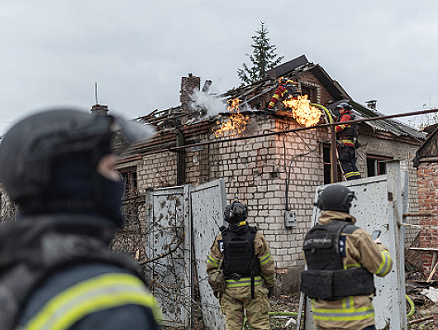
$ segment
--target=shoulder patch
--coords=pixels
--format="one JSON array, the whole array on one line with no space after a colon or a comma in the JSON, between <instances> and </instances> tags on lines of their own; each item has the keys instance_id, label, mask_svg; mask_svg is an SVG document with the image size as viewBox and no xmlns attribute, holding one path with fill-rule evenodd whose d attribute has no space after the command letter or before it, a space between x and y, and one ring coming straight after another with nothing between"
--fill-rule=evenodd
<instances>
[{"instance_id":1,"label":"shoulder patch","mask_svg":"<svg viewBox=\"0 0 438 330\"><path fill-rule=\"evenodd\" d=\"M223 240L218 240L219 248L221 253L225 252L224 251L224 244Z\"/></svg>"},{"instance_id":2,"label":"shoulder patch","mask_svg":"<svg viewBox=\"0 0 438 330\"><path fill-rule=\"evenodd\" d=\"M342 235L341 236L339 240L339 252L342 258L345 258L346 256L346 236Z\"/></svg>"}]
</instances>

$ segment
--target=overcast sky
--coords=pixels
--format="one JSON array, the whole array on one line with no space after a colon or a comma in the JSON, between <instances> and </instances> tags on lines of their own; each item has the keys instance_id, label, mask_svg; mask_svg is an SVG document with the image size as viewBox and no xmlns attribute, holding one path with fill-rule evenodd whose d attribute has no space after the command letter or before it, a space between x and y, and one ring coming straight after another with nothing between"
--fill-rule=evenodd
<instances>
[{"instance_id":1,"label":"overcast sky","mask_svg":"<svg viewBox=\"0 0 438 330\"><path fill-rule=\"evenodd\" d=\"M329 1L259 0L247 1L211 0L122 0L0 0L0 80L0 131L1 135L14 122L32 112L49 106L72 105L88 109L95 103L94 84L98 82L98 101L114 112L123 113L129 118L145 115L153 110L178 106L181 77L190 74L201 77L201 87L208 78L213 81L211 92L224 92L240 84L236 71L245 63L250 64L247 54L252 54L252 37L262 21L266 23L271 44L276 45L278 55L284 56L283 63L305 53L309 61L320 64L334 80L338 81L355 101L362 103L376 98L378 110L386 114L409 112L438 106L438 4L437 0L419 1L333 0Z\"/></svg>"}]
</instances>

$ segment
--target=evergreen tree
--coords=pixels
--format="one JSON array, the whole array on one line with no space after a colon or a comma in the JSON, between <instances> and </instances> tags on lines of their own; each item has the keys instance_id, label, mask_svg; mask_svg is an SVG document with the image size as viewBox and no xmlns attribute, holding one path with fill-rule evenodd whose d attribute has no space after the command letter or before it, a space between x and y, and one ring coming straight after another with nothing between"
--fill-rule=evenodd
<instances>
[{"instance_id":1,"label":"evergreen tree","mask_svg":"<svg viewBox=\"0 0 438 330\"><path fill-rule=\"evenodd\" d=\"M275 52L276 46L270 44L270 40L267 36L269 32L264 22L261 22L261 28L256 31L256 35L252 37L254 43L250 46L253 48L253 54L251 55L246 54L250 59L253 65L250 69L244 62L243 65L243 69L238 69L237 72L239 79L244 83L250 84L265 78L267 77L267 71L272 68L278 65L284 57L282 56L279 57Z\"/></svg>"}]
</instances>

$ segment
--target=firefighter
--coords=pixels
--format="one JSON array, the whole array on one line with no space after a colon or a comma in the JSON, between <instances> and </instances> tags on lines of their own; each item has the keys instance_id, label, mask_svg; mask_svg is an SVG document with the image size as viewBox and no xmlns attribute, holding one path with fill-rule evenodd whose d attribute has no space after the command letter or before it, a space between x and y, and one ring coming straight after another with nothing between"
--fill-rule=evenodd
<instances>
[{"instance_id":1,"label":"firefighter","mask_svg":"<svg viewBox=\"0 0 438 330\"><path fill-rule=\"evenodd\" d=\"M318 224L311 228L305 237L303 247L307 268L302 274L301 283L301 290L311 298L311 305L314 319L317 329L333 329L370 330L375 329L375 317L372 299L375 294L374 279L373 274L382 277L387 275L392 267L392 261L387 248L381 244L380 238L373 241L371 237L365 230L355 226L356 219L349 212L352 201L356 197L353 191L340 184L334 184L326 187L318 197L316 205L322 212L318 220Z\"/></svg>"},{"instance_id":2,"label":"firefighter","mask_svg":"<svg viewBox=\"0 0 438 330\"><path fill-rule=\"evenodd\" d=\"M355 150L355 141L358 136L356 123L350 124L343 124L342 122L354 120L355 118L351 112L352 108L348 103L341 103L335 108L340 112L337 120L340 124L335 126L337 143L337 147L339 158L346 180L361 179L360 171L359 173L356 163L357 162Z\"/></svg>"},{"instance_id":3,"label":"firefighter","mask_svg":"<svg viewBox=\"0 0 438 330\"><path fill-rule=\"evenodd\" d=\"M293 81L286 78L281 77L278 82L278 86L276 90L276 91L272 97L268 106L269 111L270 109L271 111L280 99L287 100L285 99L292 98L297 99L297 96L301 94L299 89L297 83Z\"/></svg>"},{"instance_id":4,"label":"firefighter","mask_svg":"<svg viewBox=\"0 0 438 330\"><path fill-rule=\"evenodd\" d=\"M148 290L137 265L131 257L109 251L108 246L115 231L123 226L124 220L121 209L123 186L120 175L115 169L117 158L114 147L121 152L131 144L152 136L152 130L137 123L125 121L121 118L69 109L41 111L20 121L6 133L0 146L0 177L9 198L20 207L16 221L7 222L0 228L0 323L3 330L23 329L44 330L56 329L61 330L160 329L159 322L161 311L155 299Z\"/></svg>"},{"instance_id":5,"label":"firefighter","mask_svg":"<svg viewBox=\"0 0 438 330\"><path fill-rule=\"evenodd\" d=\"M211 248L207 261L207 275L217 268L221 261L226 281L226 289L218 295L222 312L225 316L227 330L241 330L244 322L244 308L251 329L265 330L270 329L269 316L270 304L268 299L274 295L276 290L275 283L275 266L271 256L269 247L264 236L258 229L247 224L247 207L236 198L224 211L224 219L229 223L229 227L221 227L221 233L216 238Z\"/></svg>"}]
</instances>

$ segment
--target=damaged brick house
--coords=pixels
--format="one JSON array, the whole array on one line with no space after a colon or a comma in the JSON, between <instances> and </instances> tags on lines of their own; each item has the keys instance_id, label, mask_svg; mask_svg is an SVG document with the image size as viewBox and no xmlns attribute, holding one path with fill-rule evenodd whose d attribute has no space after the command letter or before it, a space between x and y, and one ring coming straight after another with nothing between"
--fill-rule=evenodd
<instances>
[{"instance_id":1,"label":"damaged brick house","mask_svg":"<svg viewBox=\"0 0 438 330\"><path fill-rule=\"evenodd\" d=\"M305 233L309 230L313 206L315 187L330 182L330 136L328 128L306 129L287 111L265 111L274 92L279 77L286 77L297 82L303 94L307 94L310 102L325 106L341 100L349 100L358 118L382 116L375 108L375 101L365 106L353 101L339 83L332 79L320 65L312 63L303 55L271 70L268 78L253 84L233 89L222 95L208 95L208 88L211 82L207 81L200 92L200 78L190 75L182 78L180 100L182 105L153 113L137 119L152 124L157 128L157 133L153 140L136 147L135 154L121 161L119 169L128 183L142 195L148 186L156 188L189 184L196 185L222 178L225 180L228 202L237 196L248 205L248 221L259 228L266 236L276 263L278 278L285 290L295 290L304 264L301 248ZM363 178L386 173L386 160L401 160L402 170L410 172L410 188L409 211L418 212L416 169L411 165L414 155L425 139L424 134L396 120L385 119L359 123L358 130L362 147L358 149L358 167ZM222 131L223 124L235 119L225 110L218 115L211 116L208 107L194 103L193 93L200 93L225 102L236 98L240 100L240 114L245 120L241 133L237 134L236 130ZM416 235L416 230L407 230L407 242L411 241ZM321 116L319 123L327 122L328 118L327 114Z\"/></svg>"}]
</instances>

